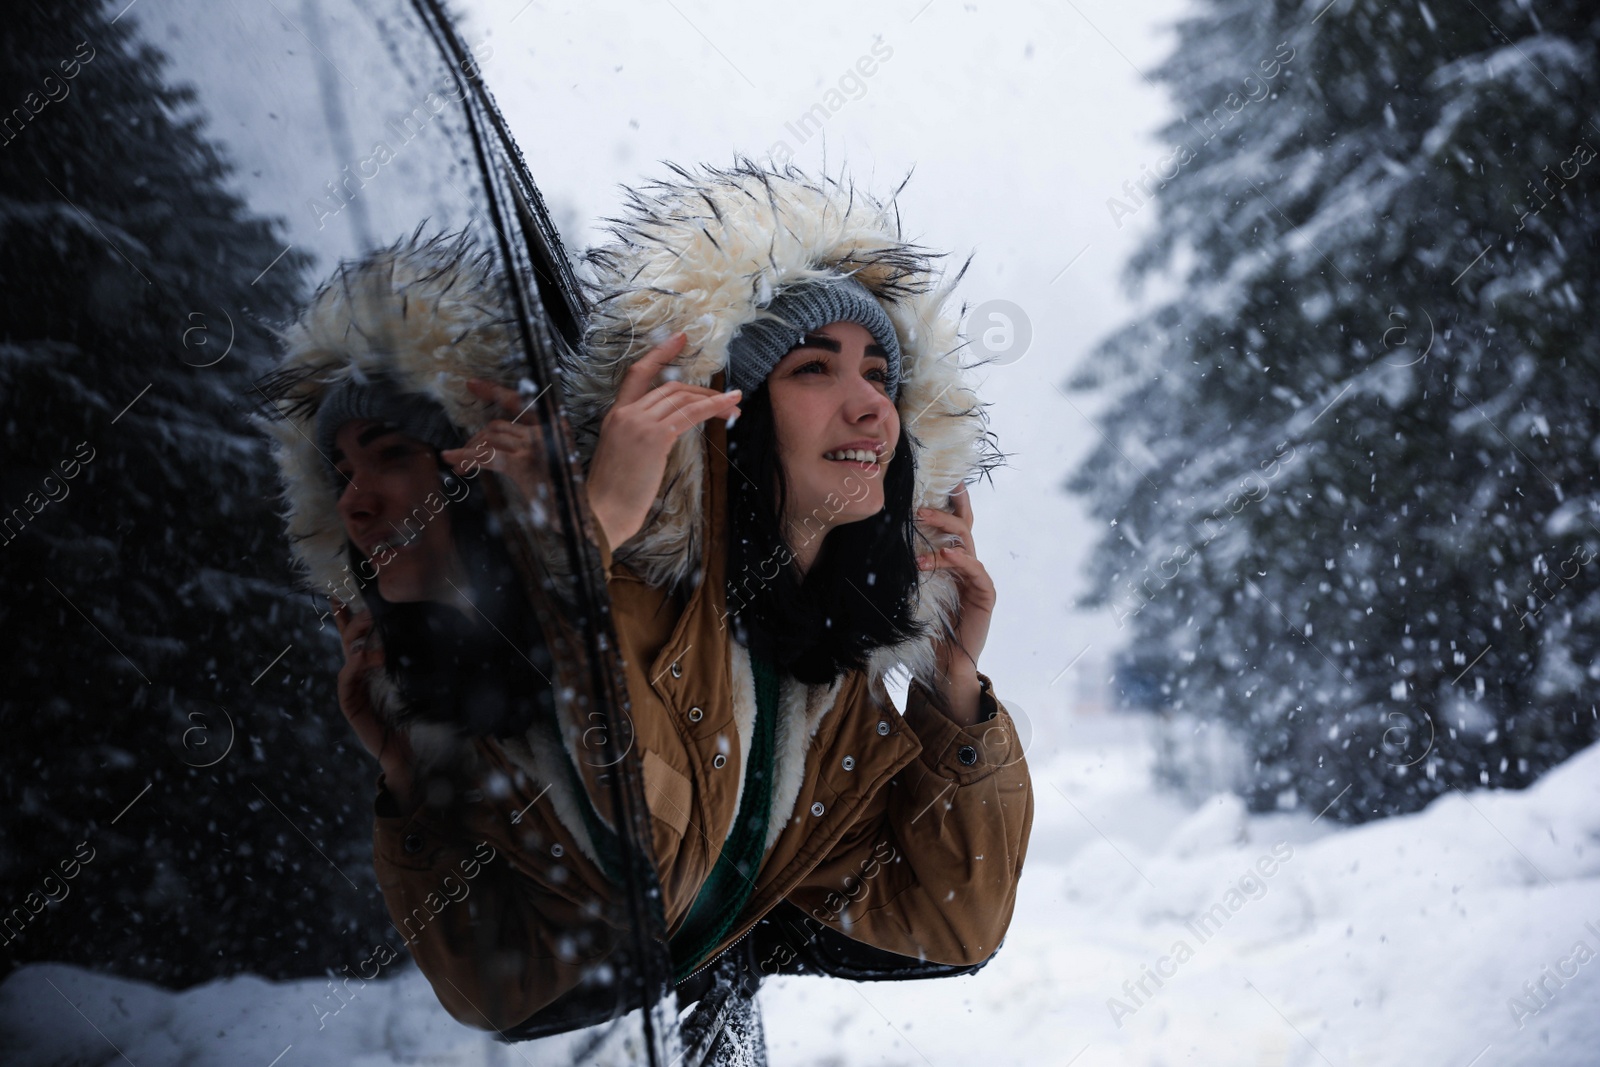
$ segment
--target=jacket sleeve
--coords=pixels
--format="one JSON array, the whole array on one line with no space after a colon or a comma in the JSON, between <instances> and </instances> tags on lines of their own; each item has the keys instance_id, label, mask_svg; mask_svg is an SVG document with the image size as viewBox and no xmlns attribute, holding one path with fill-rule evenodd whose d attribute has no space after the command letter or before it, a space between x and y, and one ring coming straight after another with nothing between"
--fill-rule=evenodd
<instances>
[{"instance_id":1,"label":"jacket sleeve","mask_svg":"<svg viewBox=\"0 0 1600 1067\"><path fill-rule=\"evenodd\" d=\"M375 804L374 866L391 920L446 1011L460 1023L481 1029L500 1030L515 1026L578 984L616 946L616 926L606 921L604 880L574 847L560 845L563 835L547 815L549 805L532 804L515 828L503 814L504 804L470 803L439 813L425 806L403 815L380 774Z\"/></svg>"},{"instance_id":2,"label":"jacket sleeve","mask_svg":"<svg viewBox=\"0 0 1600 1067\"><path fill-rule=\"evenodd\" d=\"M993 694L991 681L980 672L980 722L964 729L937 709L918 681L911 682L904 719L922 744L920 756L874 793L839 843L787 898L809 915L854 939L896 953L940 963L966 965L984 962L996 951L1010 923L1034 812L1031 781L1012 719Z\"/></svg>"}]
</instances>

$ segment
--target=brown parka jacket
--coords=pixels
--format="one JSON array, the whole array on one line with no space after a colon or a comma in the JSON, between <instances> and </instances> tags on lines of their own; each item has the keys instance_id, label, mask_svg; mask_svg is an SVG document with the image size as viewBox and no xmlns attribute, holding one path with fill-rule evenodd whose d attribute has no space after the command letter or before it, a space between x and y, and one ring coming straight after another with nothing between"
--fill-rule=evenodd
<instances>
[{"instance_id":1,"label":"brown parka jacket","mask_svg":"<svg viewBox=\"0 0 1600 1067\"><path fill-rule=\"evenodd\" d=\"M952 964L978 963L994 953L1009 923L1032 820L1032 787L1013 723L982 674L985 721L965 730L931 705L920 682L912 681L903 717L882 686L856 671L831 687L788 684L783 711L807 726L798 789L776 824L749 903L716 952L734 943L781 899L856 940L911 957ZM557 942L578 920L586 895L610 892L576 821L566 822L543 788L555 779L527 775L526 749L516 742L479 739L483 758L516 783L506 796L472 805L471 834L441 832L426 808L404 816L381 794L375 821L374 863L390 915L447 1010L462 1023L499 1030L519 1023L577 983L581 960L562 960ZM705 539L705 578L684 607L616 561L600 538L632 709L669 931L675 932L717 857L736 811L743 763L732 670L723 578L726 547L718 536ZM725 528L725 430L715 421L703 435L710 473L705 515L711 531ZM484 949L476 931L482 926L527 940ZM510 973L490 965L488 954L504 959Z\"/></svg>"}]
</instances>

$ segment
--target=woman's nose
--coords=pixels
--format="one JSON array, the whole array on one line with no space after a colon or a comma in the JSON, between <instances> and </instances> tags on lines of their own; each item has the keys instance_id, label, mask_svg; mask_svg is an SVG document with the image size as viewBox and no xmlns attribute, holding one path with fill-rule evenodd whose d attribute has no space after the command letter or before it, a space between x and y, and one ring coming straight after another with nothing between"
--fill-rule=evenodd
<instances>
[{"instance_id":1,"label":"woman's nose","mask_svg":"<svg viewBox=\"0 0 1600 1067\"><path fill-rule=\"evenodd\" d=\"M337 502L337 509L346 520L370 517L376 510L376 494L360 487L357 477L346 477L345 483Z\"/></svg>"},{"instance_id":2,"label":"woman's nose","mask_svg":"<svg viewBox=\"0 0 1600 1067\"><path fill-rule=\"evenodd\" d=\"M861 378L852 389L847 411L850 422L859 422L874 416L885 420L894 409L892 402L877 383Z\"/></svg>"}]
</instances>

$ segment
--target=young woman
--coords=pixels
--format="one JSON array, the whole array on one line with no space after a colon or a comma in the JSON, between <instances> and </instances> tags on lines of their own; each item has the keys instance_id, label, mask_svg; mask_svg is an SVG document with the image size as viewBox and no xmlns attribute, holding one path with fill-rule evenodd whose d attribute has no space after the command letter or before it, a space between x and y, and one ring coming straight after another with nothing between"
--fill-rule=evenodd
<instances>
[{"instance_id":1,"label":"young woman","mask_svg":"<svg viewBox=\"0 0 1600 1067\"><path fill-rule=\"evenodd\" d=\"M564 403L576 431L630 699L629 712L651 820L653 850L676 973L685 979L711 963L782 903L852 940L916 960L970 966L993 955L1009 922L1032 819L1031 783L1010 720L978 666L996 596L977 554L965 482L992 464L981 408L959 367L959 339L929 254L900 240L895 210L846 187L744 164L731 171L704 170L636 192L612 242L590 255L593 312L585 346L563 369ZM382 764L374 862L395 923L428 914L410 948L449 1012L470 1026L512 1028L572 988L606 945L563 941L563 922L606 896L597 821L559 746L537 730L474 741L494 786L469 814L471 834L446 826L406 781L410 754L368 707L345 709ZM483 465L512 477L527 457L505 368L483 367L453 345L435 348L410 387L456 403L465 448L438 453L459 477ZM351 695L385 672L364 626L341 611ZM475 856L474 907L424 907L446 877ZM896 712L883 680L897 666L912 674L905 714ZM359 443L363 429L335 430Z\"/></svg>"}]
</instances>

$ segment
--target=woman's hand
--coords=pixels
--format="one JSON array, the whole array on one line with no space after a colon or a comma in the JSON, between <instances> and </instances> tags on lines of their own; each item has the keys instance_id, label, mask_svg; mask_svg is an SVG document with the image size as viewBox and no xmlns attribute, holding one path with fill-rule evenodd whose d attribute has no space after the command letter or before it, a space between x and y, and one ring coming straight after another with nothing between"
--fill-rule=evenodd
<instances>
[{"instance_id":1,"label":"woman's hand","mask_svg":"<svg viewBox=\"0 0 1600 1067\"><path fill-rule=\"evenodd\" d=\"M950 495L954 513L931 508L920 508L917 514L918 520L935 529L956 535L960 544L918 556L918 566L923 569L949 569L956 573L960 594L959 617L952 641L941 641L936 647L939 680L953 712L962 726L977 723L980 684L977 678L977 661L986 640L997 596L995 586L977 557L972 531L972 509L966 485L962 484Z\"/></svg>"},{"instance_id":2,"label":"woman's hand","mask_svg":"<svg viewBox=\"0 0 1600 1067\"><path fill-rule=\"evenodd\" d=\"M456 472L468 477L476 476L480 468L493 470L507 477L517 488L525 501L531 502L546 468L540 428L529 414L533 404L514 389L475 377L467 382L468 389L481 400L499 405L510 417L492 420L460 448L441 450L440 455Z\"/></svg>"},{"instance_id":3,"label":"woman's hand","mask_svg":"<svg viewBox=\"0 0 1600 1067\"><path fill-rule=\"evenodd\" d=\"M628 370L613 405L604 417L587 479L590 508L613 549L641 530L663 481L668 456L674 443L689 430L713 418L726 418L739 412L740 389L724 392L673 380L651 388L656 377L683 349L687 336L681 332L645 354Z\"/></svg>"},{"instance_id":4,"label":"woman's hand","mask_svg":"<svg viewBox=\"0 0 1600 1067\"><path fill-rule=\"evenodd\" d=\"M341 710L365 749L378 760L385 775L385 783L396 796L403 811L411 807L411 768L414 756L407 736L381 721L371 703L367 682L370 671L383 668L384 656L381 646L371 638L373 618L369 611L355 616L346 605L334 597L330 597L346 660L338 675L338 697Z\"/></svg>"}]
</instances>

